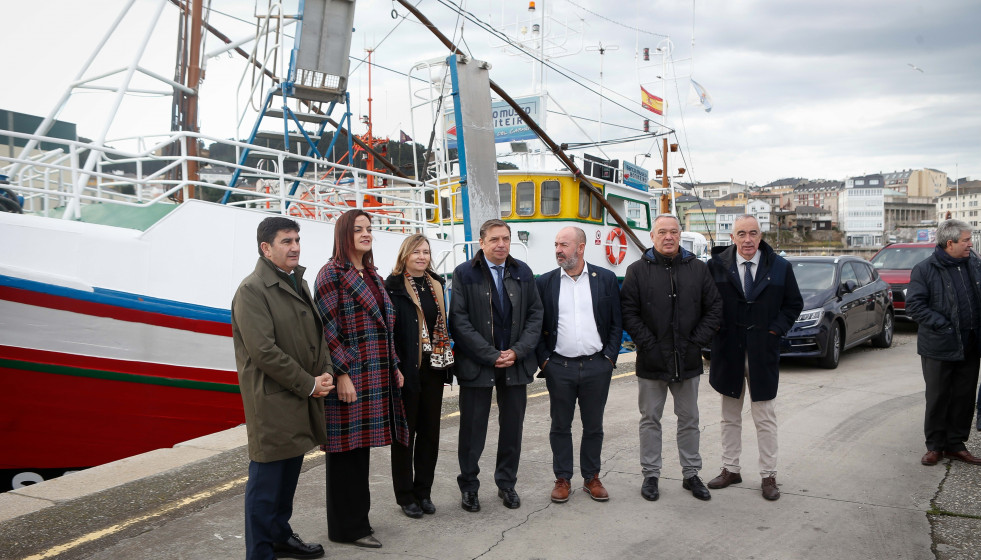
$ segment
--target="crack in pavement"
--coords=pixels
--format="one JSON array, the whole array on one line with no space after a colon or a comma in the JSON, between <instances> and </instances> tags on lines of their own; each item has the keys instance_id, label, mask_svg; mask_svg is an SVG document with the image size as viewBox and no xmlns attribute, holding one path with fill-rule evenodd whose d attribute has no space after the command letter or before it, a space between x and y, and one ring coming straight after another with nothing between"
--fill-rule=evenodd
<instances>
[{"instance_id":1,"label":"crack in pavement","mask_svg":"<svg viewBox=\"0 0 981 560\"><path fill-rule=\"evenodd\" d=\"M487 549L479 555L472 559L475 560L487 554L500 544L504 542L507 533L512 530L522 526L528 522L532 516L549 508L553 504L549 501L545 506L530 512L523 521L506 529L501 532L501 538Z\"/></svg>"}]
</instances>

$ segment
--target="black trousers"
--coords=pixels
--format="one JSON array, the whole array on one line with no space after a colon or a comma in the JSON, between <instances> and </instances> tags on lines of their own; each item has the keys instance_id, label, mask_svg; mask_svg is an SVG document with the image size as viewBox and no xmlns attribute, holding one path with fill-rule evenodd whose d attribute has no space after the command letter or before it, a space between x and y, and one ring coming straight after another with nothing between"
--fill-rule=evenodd
<instances>
[{"instance_id":1,"label":"black trousers","mask_svg":"<svg viewBox=\"0 0 981 560\"><path fill-rule=\"evenodd\" d=\"M458 446L458 457L461 471L457 478L461 492L476 492L479 488L479 460L483 451L487 433L492 391L496 388L499 413L499 429L495 476L495 482L498 488L507 489L515 486L520 454L524 418L527 399L527 385L506 385L504 369L498 369L494 387L461 387L459 400L461 417Z\"/></svg>"},{"instance_id":2,"label":"black trousers","mask_svg":"<svg viewBox=\"0 0 981 560\"><path fill-rule=\"evenodd\" d=\"M981 355L977 346L965 347L965 359L957 362L935 360L921 356L922 367L925 384L926 406L924 427L926 439L927 450L955 452L964 451L970 433L975 407L975 391L977 387L981 362Z\"/></svg>"},{"instance_id":3,"label":"black trousers","mask_svg":"<svg viewBox=\"0 0 981 560\"><path fill-rule=\"evenodd\" d=\"M293 509L293 500L303 460L303 455L294 458L264 463L251 461L249 465L249 475L245 492L245 524L246 556L247 560L270 560L274 559L273 544L285 542L293 532L289 523Z\"/></svg>"},{"instance_id":4,"label":"black trousers","mask_svg":"<svg viewBox=\"0 0 981 560\"><path fill-rule=\"evenodd\" d=\"M352 542L373 533L368 518L370 507L369 468L370 448L360 448L349 451L326 454L326 505L328 525L328 539L337 542Z\"/></svg>"},{"instance_id":5,"label":"black trousers","mask_svg":"<svg viewBox=\"0 0 981 560\"><path fill-rule=\"evenodd\" d=\"M612 374L612 363L600 353L584 358L567 358L554 353L548 360L544 373L549 394L551 422L549 437L553 458L553 471L556 478L571 479L573 472L573 455L572 424L578 400L582 425L582 436L580 446L580 470L585 479L598 475L601 467L601 456L604 433L603 420Z\"/></svg>"},{"instance_id":6,"label":"black trousers","mask_svg":"<svg viewBox=\"0 0 981 560\"><path fill-rule=\"evenodd\" d=\"M439 449L440 420L444 382L444 373L433 370L425 363L419 372L421 391L408 394L403 387L403 401L407 419L409 435L408 447L393 441L391 449L391 466L393 483L397 504L406 505L424 499L430 498Z\"/></svg>"}]
</instances>

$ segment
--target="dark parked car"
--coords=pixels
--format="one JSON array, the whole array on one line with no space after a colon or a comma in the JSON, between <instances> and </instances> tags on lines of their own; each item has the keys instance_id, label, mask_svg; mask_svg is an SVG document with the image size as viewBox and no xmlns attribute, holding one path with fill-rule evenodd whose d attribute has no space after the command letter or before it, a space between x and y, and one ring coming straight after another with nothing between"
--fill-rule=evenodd
<instances>
[{"instance_id":1,"label":"dark parked car","mask_svg":"<svg viewBox=\"0 0 981 560\"><path fill-rule=\"evenodd\" d=\"M786 257L792 265L804 302L804 309L791 329L784 336L781 343L781 357L815 357L822 368L837 368L842 351L868 341L874 346L884 348L891 346L893 336L894 316L892 294L888 283L881 279L868 261L852 256L824 257Z\"/></svg>"},{"instance_id":2,"label":"dark parked car","mask_svg":"<svg viewBox=\"0 0 981 560\"><path fill-rule=\"evenodd\" d=\"M932 243L894 243L885 246L872 257L870 261L882 279L889 283L892 290L895 315L897 319L907 319L905 308L906 291L910 280L911 271L914 266L931 255L936 245Z\"/></svg>"}]
</instances>

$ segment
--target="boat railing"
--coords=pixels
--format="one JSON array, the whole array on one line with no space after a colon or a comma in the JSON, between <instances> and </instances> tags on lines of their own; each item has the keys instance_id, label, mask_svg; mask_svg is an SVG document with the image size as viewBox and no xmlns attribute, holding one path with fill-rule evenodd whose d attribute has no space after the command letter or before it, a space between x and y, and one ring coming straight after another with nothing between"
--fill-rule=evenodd
<instances>
[{"instance_id":1,"label":"boat railing","mask_svg":"<svg viewBox=\"0 0 981 560\"><path fill-rule=\"evenodd\" d=\"M376 227L405 232L437 229L442 233L443 226L429 222L436 213L438 197L434 187L423 182L366 170L292 152L188 132L175 132L155 137L128 138L116 141L131 143L137 148L132 151L108 146L97 147L87 142L22 133L0 129L0 136L12 137L19 146L34 139L40 145L62 146L41 153L0 155L0 173L9 175L9 188L24 198L24 212L80 220L83 204L107 203L129 206L145 206L198 198L216 202L227 192L232 193L229 204L306 218L330 221L351 208L361 208L376 218ZM236 156L248 147L251 155L244 165L208 156L188 156L187 147L192 141ZM239 170L242 180L233 188L227 182L234 170ZM199 177L193 181L189 176L196 163ZM374 176L373 183L384 186L369 187L368 176ZM85 166L90 157L96 157L94 165ZM225 169L227 173L216 172L214 168Z\"/></svg>"}]
</instances>

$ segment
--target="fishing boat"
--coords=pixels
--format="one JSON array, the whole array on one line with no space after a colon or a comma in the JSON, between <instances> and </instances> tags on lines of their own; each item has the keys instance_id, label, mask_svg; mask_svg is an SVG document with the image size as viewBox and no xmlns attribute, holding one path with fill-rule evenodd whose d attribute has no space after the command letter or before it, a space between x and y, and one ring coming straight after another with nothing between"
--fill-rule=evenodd
<instances>
[{"instance_id":1,"label":"fishing boat","mask_svg":"<svg viewBox=\"0 0 981 560\"><path fill-rule=\"evenodd\" d=\"M445 275L474 252L473 218L463 206L477 184L467 182L460 159L433 157L429 174L417 167L411 177L389 162L372 133L354 135L346 82L350 35L326 29L326 22L351 20L353 2L305 0L302 15L290 16L277 8L259 16L257 28L275 38L265 57L255 49L244 57L257 76L250 93L263 106L246 140L215 138L198 132L196 97L204 54L193 49L205 32L228 45L207 56L242 51L242 42L232 41L201 19L202 2L181 3L184 56L173 81L139 65L147 42L142 42L128 67L118 71L116 110L128 92L147 93L129 81L138 72L157 78L174 97L175 130L125 143L108 139L109 122L92 141L57 135L59 112L73 90L91 82L84 67L60 103L32 133L0 129L0 137L18 150L0 155L1 236L7 247L0 255L0 385L0 490L34 483L76 469L105 463L239 425L244 421L231 342L230 303L236 286L255 267L255 225L271 213L293 216L301 225L304 266L315 272L333 251L333 219L350 208L363 208L373 216L376 261L385 275L405 235L422 231L430 237L436 266ZM516 238L512 251L540 273L554 268L553 235L563 225L578 225L587 232L587 261L610 268L622 277L627 265L640 257L653 216L663 211L664 194L567 165L565 170L501 171L490 187L495 201L481 210L509 221ZM300 40L329 40L334 59L308 62ZM278 119L280 142L259 128L263 119ZM222 165L234 171L221 180L205 175L204 170ZM282 29L293 24L303 27L289 39ZM453 92L441 89L429 101L451 97ZM369 157L368 165L356 164L359 150ZM156 0L157 18L169 0ZM279 74L269 57L280 57ZM233 163L217 155L235 153Z\"/></svg>"}]
</instances>

